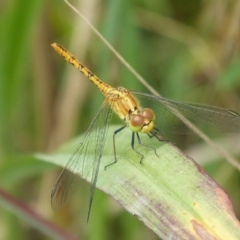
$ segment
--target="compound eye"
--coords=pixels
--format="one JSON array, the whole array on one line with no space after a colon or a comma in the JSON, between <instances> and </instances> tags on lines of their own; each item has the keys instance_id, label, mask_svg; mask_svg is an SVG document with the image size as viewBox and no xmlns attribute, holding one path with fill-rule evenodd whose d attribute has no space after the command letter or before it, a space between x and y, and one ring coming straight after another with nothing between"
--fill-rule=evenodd
<instances>
[{"instance_id":1,"label":"compound eye","mask_svg":"<svg viewBox=\"0 0 240 240\"><path fill-rule=\"evenodd\" d=\"M155 119L155 115L152 109L148 108L144 108L142 114L145 120L152 121L156 120Z\"/></svg>"},{"instance_id":2,"label":"compound eye","mask_svg":"<svg viewBox=\"0 0 240 240\"><path fill-rule=\"evenodd\" d=\"M140 132L144 124L144 117L142 115L138 114L135 115L134 114L130 120L129 125L130 129L134 132Z\"/></svg>"}]
</instances>

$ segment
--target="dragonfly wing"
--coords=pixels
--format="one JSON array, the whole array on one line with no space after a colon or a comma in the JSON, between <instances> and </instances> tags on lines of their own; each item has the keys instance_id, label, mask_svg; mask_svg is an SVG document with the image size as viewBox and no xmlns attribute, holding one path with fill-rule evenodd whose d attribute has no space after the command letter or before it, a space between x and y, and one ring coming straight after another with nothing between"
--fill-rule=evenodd
<instances>
[{"instance_id":1,"label":"dragonfly wing","mask_svg":"<svg viewBox=\"0 0 240 240\"><path fill-rule=\"evenodd\" d=\"M133 92L136 96L140 99L142 107L147 107L152 108L156 115L156 127L163 131L186 134L192 132L170 109L175 109L181 114L189 120L200 129L208 135L214 135L224 133L240 133L240 115L237 113L232 111L210 106L198 104L187 103L175 101L160 97L148 94L137 93Z\"/></svg>"},{"instance_id":2,"label":"dragonfly wing","mask_svg":"<svg viewBox=\"0 0 240 240\"><path fill-rule=\"evenodd\" d=\"M91 182L90 207L92 202L93 197L97 179L98 175L99 167L105 143L107 131L111 120L112 114L111 106L105 100L99 111L90 125L85 135L82 143L78 147L74 153L69 160L66 166L60 175L52 191L51 198L51 202L53 210L57 210L64 206L75 192L80 188L82 179L81 181L79 174L85 179L89 176L91 177Z\"/></svg>"}]
</instances>

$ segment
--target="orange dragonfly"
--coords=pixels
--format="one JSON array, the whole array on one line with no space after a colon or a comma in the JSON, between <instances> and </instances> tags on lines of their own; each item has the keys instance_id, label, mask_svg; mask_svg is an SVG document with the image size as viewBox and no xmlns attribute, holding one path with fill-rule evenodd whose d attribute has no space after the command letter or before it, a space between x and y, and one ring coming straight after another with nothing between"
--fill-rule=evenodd
<instances>
[{"instance_id":1,"label":"orange dragonfly","mask_svg":"<svg viewBox=\"0 0 240 240\"><path fill-rule=\"evenodd\" d=\"M94 195L100 165L107 133L111 120L113 111L124 121L124 125L113 133L113 149L114 151L113 162L106 166L106 167L117 162L115 139L116 134L123 130L124 128L129 127L132 132L131 147L140 157L140 163L142 163L144 156L134 148L136 137L139 144L151 148L141 143L140 133L145 133L150 137L154 137L161 141L167 141L162 131L168 131L182 134L192 132L178 117L176 117L170 109L175 109L204 132L208 134L229 133L235 133L240 131L240 115L235 112L211 106L185 103L171 100L161 97L149 94L131 91L122 87L115 88L102 81L68 51L63 47L55 42L51 46L55 49L54 50L81 72L97 86L104 96L105 99L100 109L90 125L84 137L83 141L71 157L66 166L60 175L52 191L51 198L51 202L53 210L57 210L64 206L73 194L80 188L81 182L78 173L85 177L91 174L91 188L87 221L89 217ZM156 155L156 150L152 148Z\"/></svg>"}]
</instances>

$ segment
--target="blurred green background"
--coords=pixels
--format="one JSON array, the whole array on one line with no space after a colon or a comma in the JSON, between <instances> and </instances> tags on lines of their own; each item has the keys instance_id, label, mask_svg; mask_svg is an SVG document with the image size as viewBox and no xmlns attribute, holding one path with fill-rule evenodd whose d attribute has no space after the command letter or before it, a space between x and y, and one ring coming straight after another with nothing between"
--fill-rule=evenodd
<instances>
[{"instance_id":1,"label":"blurred green background","mask_svg":"<svg viewBox=\"0 0 240 240\"><path fill-rule=\"evenodd\" d=\"M98 191L95 196L90 222L86 225L86 210L88 206L89 185L84 186L81 196L76 197L61 211L55 214L50 208L50 193L59 173L59 168L31 157L37 152L49 153L75 136L84 133L100 106L103 98L88 80L56 54L50 46L51 42L57 42L66 47L98 76L114 86L122 86L138 91L148 92L93 33L87 24L62 1L42 1L38 0L28 1L13 0L7 1L2 0L0 4L0 139L0 239L51 239L48 230L53 228L52 223L67 231L82 239L158 239L155 235L134 217L129 214L108 197ZM231 109L240 112L240 1L234 0L225 1L155 0L132 1L83 0L74 2L74 6L82 12L125 58L161 95L175 100L202 103ZM200 163L205 170L223 187L231 199L236 214L240 219L240 173L219 156L215 156L209 148L197 138L182 136L171 136L171 140ZM22 201L35 210L48 221L49 229L31 221L24 220L10 203L10 196L18 200L16 206ZM240 156L239 146L240 135L233 138L220 138L223 144L238 160ZM2 190L9 195L5 200Z\"/></svg>"}]
</instances>

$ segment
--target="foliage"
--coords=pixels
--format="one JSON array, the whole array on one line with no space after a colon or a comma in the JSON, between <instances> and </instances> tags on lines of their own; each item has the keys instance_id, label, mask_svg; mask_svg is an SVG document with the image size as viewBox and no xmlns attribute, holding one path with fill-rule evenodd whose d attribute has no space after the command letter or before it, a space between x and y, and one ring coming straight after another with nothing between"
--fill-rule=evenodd
<instances>
[{"instance_id":1,"label":"foliage","mask_svg":"<svg viewBox=\"0 0 240 240\"><path fill-rule=\"evenodd\" d=\"M156 239L155 235L136 219L128 214L107 197L98 191L95 195L94 205L90 223L86 225L86 217L83 213L88 204L88 185L83 186L83 192L79 198L75 198L65 209L57 213L53 213L50 207L50 192L58 174L53 172L54 165L31 158L34 152L51 152L74 136L84 133L100 106L103 99L96 89L79 73L54 53L50 46L51 42L57 42L65 46L96 74L107 82L115 86L119 85L138 91L146 91L130 73L119 62L81 19L73 13L63 1L15 1L1 1L0 42L0 163L1 189L18 199L16 206L23 202L32 208L50 222L61 225L64 230L73 232L81 238L96 239ZM239 1L181 1L138 1L95 1L75 1L75 6L85 15L144 78L162 95L177 100L201 103L232 109L239 112L239 93L240 89L239 72L239 16L240 6ZM200 154L189 156L200 159L199 163L225 190L233 203L236 216L240 218L240 208L238 202L240 197L239 184L240 173L220 157L212 157L204 155L209 150L203 147ZM0 239L30 239L38 234L38 239L47 239L48 230L40 224L23 223L16 207L10 209L2 203L0 220L2 228ZM199 141L190 136L176 136L169 137L184 152L190 152L189 147L200 148ZM239 151L232 150L239 159ZM56 227L46 223L52 230ZM226 140L224 146L228 145L230 140ZM120 122L117 118L112 122ZM9 197L6 202L11 202ZM202 165L201 160L205 161Z\"/></svg>"}]
</instances>

